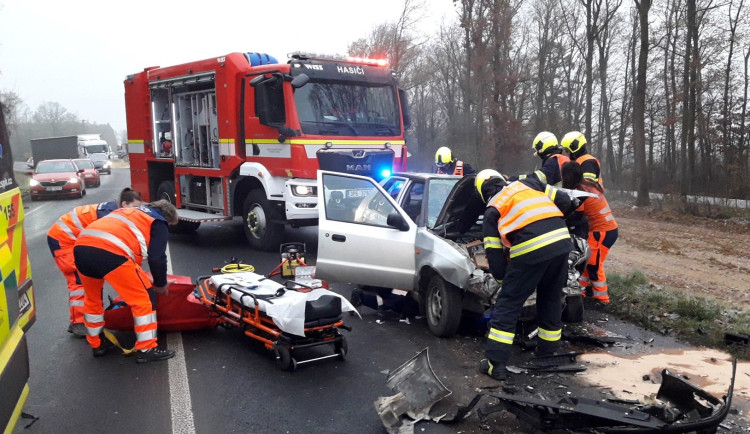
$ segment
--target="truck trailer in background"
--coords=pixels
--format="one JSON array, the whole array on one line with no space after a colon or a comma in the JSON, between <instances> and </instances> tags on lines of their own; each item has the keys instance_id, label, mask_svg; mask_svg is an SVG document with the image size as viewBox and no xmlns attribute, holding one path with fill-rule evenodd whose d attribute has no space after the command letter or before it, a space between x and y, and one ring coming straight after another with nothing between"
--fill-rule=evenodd
<instances>
[{"instance_id":1,"label":"truck trailer in background","mask_svg":"<svg viewBox=\"0 0 750 434\"><path fill-rule=\"evenodd\" d=\"M70 136L64 136L30 139L34 168L41 160L58 159L74 159L80 157L78 142L78 136L74 135Z\"/></svg>"},{"instance_id":2,"label":"truck trailer in background","mask_svg":"<svg viewBox=\"0 0 750 434\"><path fill-rule=\"evenodd\" d=\"M132 187L146 200L168 199L176 205L181 223L175 229L183 231L197 229L201 222L230 220L236 216L242 216L246 238L254 249L278 250L286 223L296 227L317 224L318 202L315 171L322 169L366 175L379 180L394 170L406 171L404 131L409 125L405 94L398 86L397 78L384 60L346 58L293 53L286 64L278 63L272 56L256 53L234 53L224 56L168 67L152 67L127 77L124 83L131 178Z\"/></svg>"}]
</instances>

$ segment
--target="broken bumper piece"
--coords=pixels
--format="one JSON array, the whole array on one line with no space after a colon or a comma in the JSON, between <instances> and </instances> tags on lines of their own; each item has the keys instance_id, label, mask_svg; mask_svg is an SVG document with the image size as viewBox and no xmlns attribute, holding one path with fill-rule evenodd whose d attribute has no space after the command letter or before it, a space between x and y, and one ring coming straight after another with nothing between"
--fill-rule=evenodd
<instances>
[{"instance_id":1,"label":"broken bumper piece","mask_svg":"<svg viewBox=\"0 0 750 434\"><path fill-rule=\"evenodd\" d=\"M571 432L622 433L684 433L697 432L703 434L715 432L730 410L736 372L736 360L733 360L731 381L727 395L721 400L665 370L662 371L662 383L656 396L665 405L637 405L632 407L586 398L567 397L555 402L540 399L519 397L513 395L489 393L486 395L500 401L500 405L486 406L478 410L479 417L483 418L490 414L504 409L515 415L520 421L537 432L558 433Z\"/></svg>"}]
</instances>

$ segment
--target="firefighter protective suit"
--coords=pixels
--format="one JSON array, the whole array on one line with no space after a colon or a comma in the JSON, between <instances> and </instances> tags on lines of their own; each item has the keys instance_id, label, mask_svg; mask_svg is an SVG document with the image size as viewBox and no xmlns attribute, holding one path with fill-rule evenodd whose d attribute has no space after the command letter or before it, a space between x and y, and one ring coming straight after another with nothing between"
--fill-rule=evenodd
<instances>
[{"instance_id":1,"label":"firefighter protective suit","mask_svg":"<svg viewBox=\"0 0 750 434\"><path fill-rule=\"evenodd\" d=\"M561 298L566 279L568 254L573 248L563 215L573 211L577 204L565 193L532 178L510 183L488 200L488 207L485 212L483 221L484 243L491 273L501 284L501 291L493 309L485 354L495 369L504 369L509 357L522 307L527 298L537 289L536 303L538 328L538 352L551 353L557 350L562 330L561 314L562 310ZM488 191L481 196L486 197L493 193Z\"/></svg>"}]
</instances>

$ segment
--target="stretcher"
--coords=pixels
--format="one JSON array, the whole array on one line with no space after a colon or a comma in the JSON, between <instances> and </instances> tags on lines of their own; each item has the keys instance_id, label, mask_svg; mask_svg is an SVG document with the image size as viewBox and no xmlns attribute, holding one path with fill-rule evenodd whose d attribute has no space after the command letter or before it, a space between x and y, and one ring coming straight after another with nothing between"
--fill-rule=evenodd
<instances>
[{"instance_id":1,"label":"stretcher","mask_svg":"<svg viewBox=\"0 0 750 434\"><path fill-rule=\"evenodd\" d=\"M262 342L267 350L273 351L279 369L293 371L301 364L331 358L345 360L349 345L339 329L350 330L342 320L342 312L358 312L347 299L323 287L322 282L309 278L306 283L299 281L287 281L282 284L267 277L250 271L242 271L197 278L196 297L216 315L221 326L240 327L246 336ZM302 360L297 357L297 350L329 345L333 350L333 354Z\"/></svg>"}]
</instances>

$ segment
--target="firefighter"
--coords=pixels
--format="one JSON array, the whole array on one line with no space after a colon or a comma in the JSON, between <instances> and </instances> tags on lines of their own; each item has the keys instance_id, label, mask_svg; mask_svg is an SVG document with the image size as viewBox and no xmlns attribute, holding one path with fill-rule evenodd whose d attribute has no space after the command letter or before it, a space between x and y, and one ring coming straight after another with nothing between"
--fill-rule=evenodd
<instances>
[{"instance_id":1,"label":"firefighter","mask_svg":"<svg viewBox=\"0 0 750 434\"><path fill-rule=\"evenodd\" d=\"M596 194L598 197L589 197L585 199L579 208L588 219L588 235L587 240L591 253L589 260L579 279L579 283L584 288L585 304L588 308L597 309L609 303L608 286L603 264L611 248L618 238L618 225L604 195L603 188L598 183L584 177L582 166L575 162L568 162L563 167L563 187L571 189L576 189Z\"/></svg>"},{"instance_id":2,"label":"firefighter","mask_svg":"<svg viewBox=\"0 0 750 434\"><path fill-rule=\"evenodd\" d=\"M596 182L603 187L603 183L601 175L601 164L594 156L588 153L586 147L587 141L584 135L578 131L573 131L566 134L563 138L561 143L565 154L569 157L571 161L575 161L580 164L583 170L583 175L584 179L588 179Z\"/></svg>"},{"instance_id":3,"label":"firefighter","mask_svg":"<svg viewBox=\"0 0 750 434\"><path fill-rule=\"evenodd\" d=\"M484 245L491 273L502 287L492 311L488 338L485 353L487 358L480 361L479 371L497 380L507 380L506 367L514 340L516 328L523 304L536 289L537 295L536 302L538 329L538 341L536 352L538 356L554 354L558 350L562 329L562 290L567 280L568 254L573 248L568 230L565 225L564 214L571 212L577 207L579 201L533 177L509 183L496 171L488 169L480 172L475 179L475 185L480 197L487 205L483 220Z\"/></svg>"},{"instance_id":4,"label":"firefighter","mask_svg":"<svg viewBox=\"0 0 750 434\"><path fill-rule=\"evenodd\" d=\"M450 148L446 147L440 147L435 154L436 173L441 174L447 174L463 176L466 175L474 174L477 172L468 164L461 160L456 160L453 156Z\"/></svg>"},{"instance_id":5,"label":"firefighter","mask_svg":"<svg viewBox=\"0 0 750 434\"><path fill-rule=\"evenodd\" d=\"M117 201L104 202L97 205L93 204L79 206L60 217L57 221L47 232L48 245L57 266L66 278L68 291L70 322L67 330L76 337L83 338L87 335L83 319L84 290L78 273L75 267L73 252L74 245L80 232L92 222L103 217L119 207L132 207L141 205L141 198L139 194L130 188L125 188L121 192Z\"/></svg>"},{"instance_id":6,"label":"firefighter","mask_svg":"<svg viewBox=\"0 0 750 434\"><path fill-rule=\"evenodd\" d=\"M542 160L542 168L530 174L507 178L509 181L513 181L533 176L541 182L555 186L561 186L561 169L562 165L570 160L567 156L562 155L563 149L559 144L555 135L551 132L543 131L536 136L531 144L535 155L539 156Z\"/></svg>"},{"instance_id":7,"label":"firefighter","mask_svg":"<svg viewBox=\"0 0 750 434\"><path fill-rule=\"evenodd\" d=\"M168 225L176 225L178 221L175 207L165 199L138 207L119 209L90 224L79 236L74 249L75 263L79 271L85 291L84 320L87 331L87 339L93 350L93 357L104 356L112 344L100 335L104 326L104 309L102 303L102 287L106 280L131 308L134 319L136 338L136 362L141 363L169 359L175 355L175 351L159 348L157 344L157 318L155 308L156 294L168 294L166 247L168 239ZM142 260L147 258L153 281L141 267Z\"/></svg>"}]
</instances>

